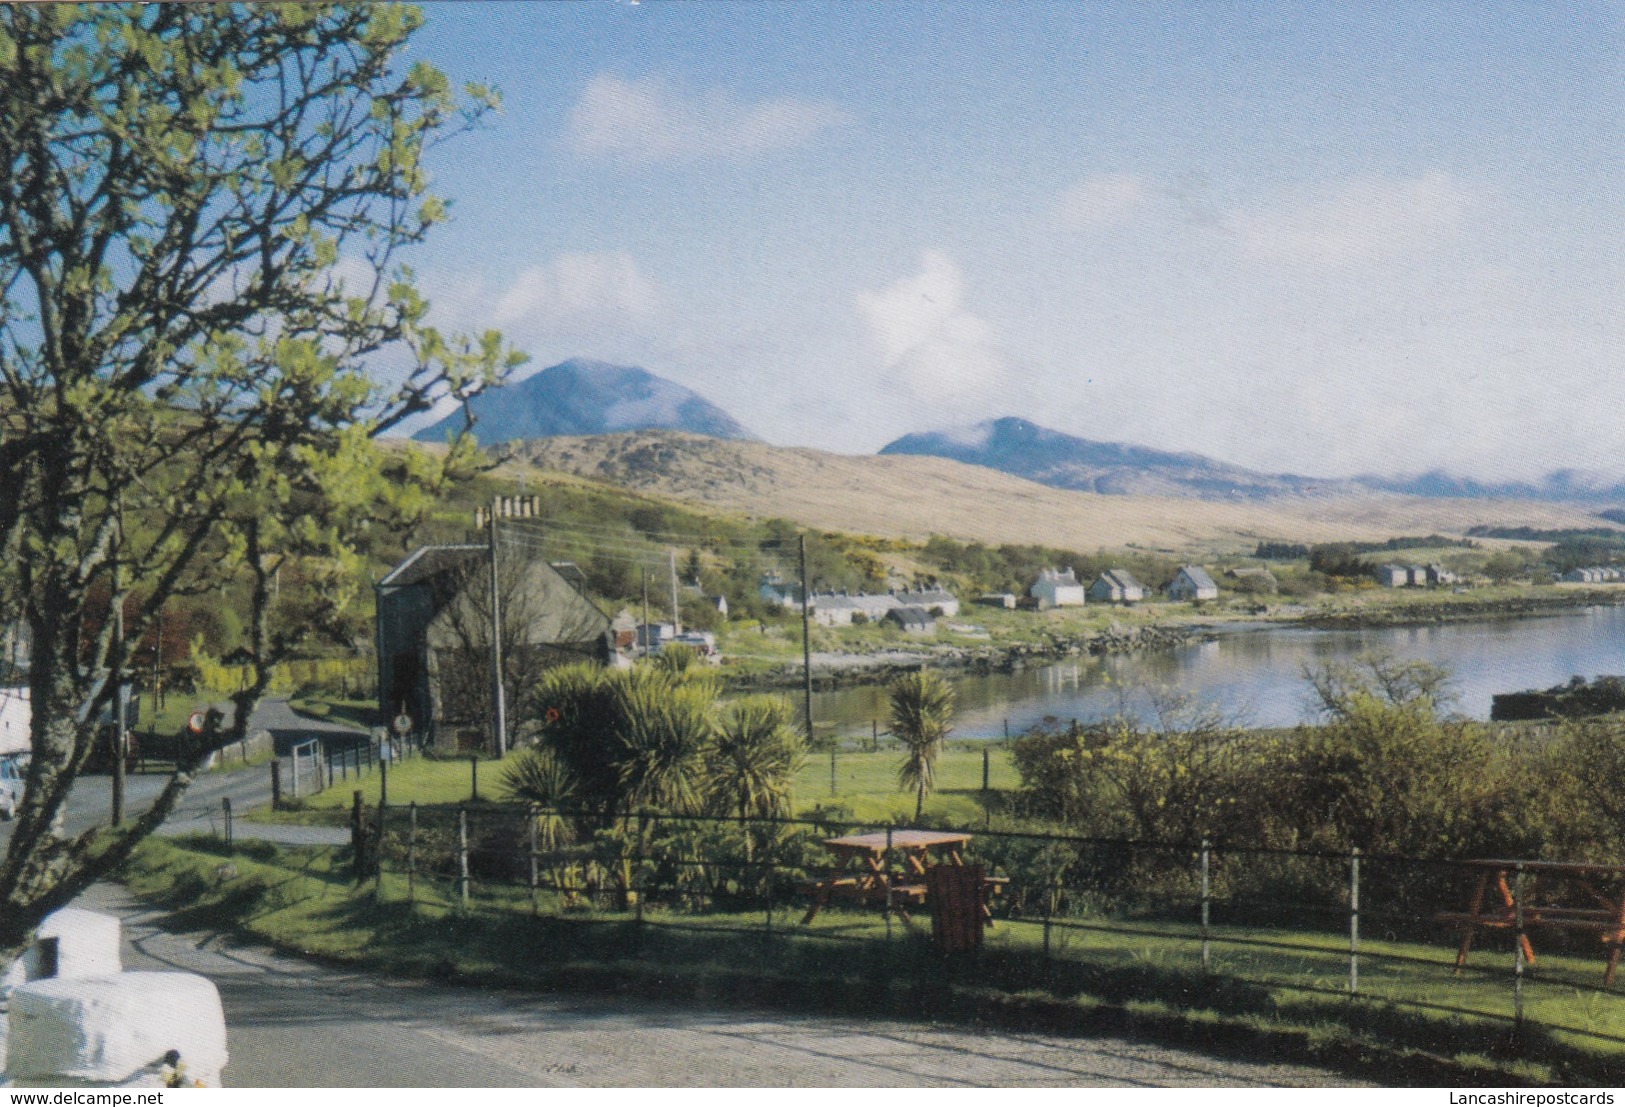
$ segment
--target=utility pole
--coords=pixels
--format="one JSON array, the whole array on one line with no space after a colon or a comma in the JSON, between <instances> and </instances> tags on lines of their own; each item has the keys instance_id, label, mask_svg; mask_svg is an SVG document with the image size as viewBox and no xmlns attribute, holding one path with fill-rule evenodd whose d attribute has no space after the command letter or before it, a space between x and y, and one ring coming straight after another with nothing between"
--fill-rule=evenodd
<instances>
[{"instance_id":1,"label":"utility pole","mask_svg":"<svg viewBox=\"0 0 1625 1107\"><path fill-rule=\"evenodd\" d=\"M668 550L669 557L671 600L671 614L674 637L682 632L679 620L678 587L675 563L675 548Z\"/></svg>"},{"instance_id":2,"label":"utility pole","mask_svg":"<svg viewBox=\"0 0 1625 1107\"><path fill-rule=\"evenodd\" d=\"M804 686L806 734L809 746L813 738L812 679L810 660L810 597L808 582L805 535L798 535L801 583L804 657Z\"/></svg>"},{"instance_id":3,"label":"utility pole","mask_svg":"<svg viewBox=\"0 0 1625 1107\"><path fill-rule=\"evenodd\" d=\"M500 587L498 567L498 545L497 524L499 497L493 497L489 525L489 543L492 621L491 619L495 734L495 748L498 759L506 756L506 718L501 641Z\"/></svg>"},{"instance_id":4,"label":"utility pole","mask_svg":"<svg viewBox=\"0 0 1625 1107\"><path fill-rule=\"evenodd\" d=\"M648 569L646 565L641 567L642 595L642 631L641 652L642 656L647 657L650 651L650 638L651 630L649 622Z\"/></svg>"}]
</instances>

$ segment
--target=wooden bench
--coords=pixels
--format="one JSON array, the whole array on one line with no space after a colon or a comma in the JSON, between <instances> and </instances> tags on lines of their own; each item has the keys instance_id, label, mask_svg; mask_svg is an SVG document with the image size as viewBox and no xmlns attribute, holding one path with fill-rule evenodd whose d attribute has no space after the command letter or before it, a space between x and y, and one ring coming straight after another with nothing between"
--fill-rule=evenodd
<instances>
[{"instance_id":1,"label":"wooden bench","mask_svg":"<svg viewBox=\"0 0 1625 1107\"><path fill-rule=\"evenodd\" d=\"M1530 901L1529 889L1525 889L1519 943L1526 963L1532 966L1536 958L1527 933L1533 928L1595 933L1608 952L1603 984L1610 987L1625 943L1625 866L1562 862L1479 860L1466 863L1479 872L1467 911L1435 913L1434 921L1461 928L1463 935L1456 959L1457 973L1465 965L1474 937L1479 930L1519 930L1519 906L1507 876L1521 872L1532 879L1544 878L1565 880L1601 906L1583 907ZM1620 885L1612 896L1599 891L1595 882L1607 880ZM1500 903L1487 908L1483 900L1493 886Z\"/></svg>"}]
</instances>

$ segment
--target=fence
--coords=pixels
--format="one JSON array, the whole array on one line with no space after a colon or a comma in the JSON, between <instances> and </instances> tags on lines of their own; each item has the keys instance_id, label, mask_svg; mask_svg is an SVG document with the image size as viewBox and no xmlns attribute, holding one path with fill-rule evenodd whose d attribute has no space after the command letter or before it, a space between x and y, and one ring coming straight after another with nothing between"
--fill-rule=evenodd
<instances>
[{"instance_id":1,"label":"fence","mask_svg":"<svg viewBox=\"0 0 1625 1107\"><path fill-rule=\"evenodd\" d=\"M1438 916L1463 909L1484 869L1481 863L1348 853L1237 848L1211 842L1176 844L980 829L969 831L968 861L1000 875L990 938L975 968L1048 981L1109 980L1120 988L1187 993L1195 980L1221 980L1324 1003L1329 996L1433 1018L1467 1020L1477 1033L1520 1035L1531 1025L1608 1050L1625 1049L1625 997L1603 985L1599 947L1564 931L1540 930L1538 961L1529 960L1525 921L1574 888L1561 877L1548 883L1544 899L1525 889L1522 872L1514 878L1516 926L1490 935L1459 969L1460 926ZM868 906L834 903L803 926L812 890L830 867L827 837L861 831L891 834L900 827L819 819L749 820L640 812L570 812L517 806L363 807L357 791L351 813L351 845L341 853L356 883L376 882L375 903L404 899L429 912L568 916L591 922L802 936L819 942L870 943L930 932L896 906L889 892L900 854L890 853L882 861L888 894Z\"/></svg>"},{"instance_id":2,"label":"fence","mask_svg":"<svg viewBox=\"0 0 1625 1107\"><path fill-rule=\"evenodd\" d=\"M310 739L294 746L286 760L278 759L272 762L272 782L273 806L281 806L285 799L308 798L338 784L361 779L367 774L386 771L389 763L421 756L423 745L418 735L392 736L376 727L369 735L341 744L328 745L322 739Z\"/></svg>"}]
</instances>

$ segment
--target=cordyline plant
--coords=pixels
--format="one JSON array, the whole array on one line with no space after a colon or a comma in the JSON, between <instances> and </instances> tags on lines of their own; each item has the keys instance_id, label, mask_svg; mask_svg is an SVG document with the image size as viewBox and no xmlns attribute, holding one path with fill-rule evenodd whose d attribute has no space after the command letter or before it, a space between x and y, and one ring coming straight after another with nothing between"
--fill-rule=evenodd
<instances>
[{"instance_id":1,"label":"cordyline plant","mask_svg":"<svg viewBox=\"0 0 1625 1107\"><path fill-rule=\"evenodd\" d=\"M422 16L396 5L14 5L0 14L0 626L19 620L31 634L31 764L0 878L0 951L18 945L39 918L118 865L170 812L210 749L243 737L275 663L300 637L339 622L359 591L355 541L366 525L418 516L467 456L381 455L373 440L411 415L500 380L520 359L492 332L473 340L444 337L425 323L427 306L395 255L445 217L445 205L429 193L423 157L436 142L474 125L497 105L491 91L470 85L459 97L433 66L399 60ZM184 762L154 804L117 833L65 837L52 830L128 661L125 643L138 640L171 596L212 592L246 578L251 598L248 646L258 678L238 694L225 722ZM279 618L272 600L274 572L292 558L314 597L296 619ZM366 370L369 361L391 365L388 385ZM122 636L108 613L124 611Z\"/></svg>"}]
</instances>

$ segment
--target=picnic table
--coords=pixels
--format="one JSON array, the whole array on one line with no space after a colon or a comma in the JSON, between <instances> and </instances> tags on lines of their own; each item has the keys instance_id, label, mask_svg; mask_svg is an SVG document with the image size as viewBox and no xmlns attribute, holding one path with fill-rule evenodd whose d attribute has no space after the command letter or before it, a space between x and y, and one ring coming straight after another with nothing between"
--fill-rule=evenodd
<instances>
[{"instance_id":1,"label":"picnic table","mask_svg":"<svg viewBox=\"0 0 1625 1107\"><path fill-rule=\"evenodd\" d=\"M1625 943L1625 865L1494 859L1477 859L1463 863L1478 872L1466 912L1440 912L1434 919L1462 927L1463 936L1456 960L1457 972L1465 965L1475 935L1481 930L1518 930L1518 899L1511 884L1520 870L1525 877L1522 893L1522 931L1518 937L1526 963L1533 965L1536 957L1527 932L1534 927L1596 933L1608 951L1603 984L1610 987ZM1486 904L1487 895L1493 888L1495 901Z\"/></svg>"},{"instance_id":2,"label":"picnic table","mask_svg":"<svg viewBox=\"0 0 1625 1107\"><path fill-rule=\"evenodd\" d=\"M835 856L830 874L806 887L814 899L801 923L809 924L831 899L853 900L861 904L880 903L888 905L906 923L911 923L907 908L925 903L928 893L927 870L934 865L964 866L963 854L971 836L961 832L898 829L893 831L844 836L826 840L822 843ZM902 860L899 868L887 871L888 851ZM1005 882L1004 878L990 877L984 881L990 891Z\"/></svg>"}]
</instances>

